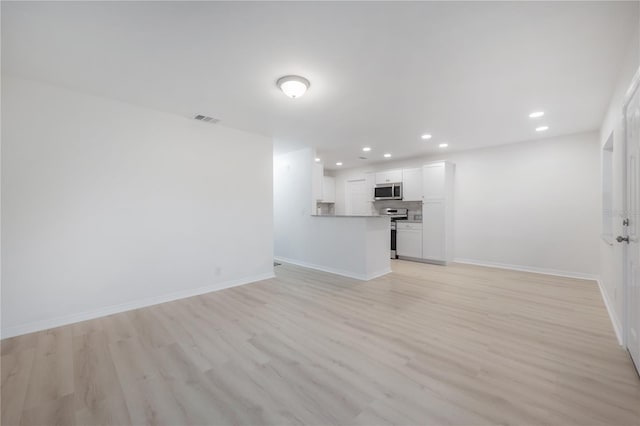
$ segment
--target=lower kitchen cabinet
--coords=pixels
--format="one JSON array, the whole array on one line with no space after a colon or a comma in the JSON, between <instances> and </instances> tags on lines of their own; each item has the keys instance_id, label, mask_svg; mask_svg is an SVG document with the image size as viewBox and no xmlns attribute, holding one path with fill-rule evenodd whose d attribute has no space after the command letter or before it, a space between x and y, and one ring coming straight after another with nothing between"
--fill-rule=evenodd
<instances>
[{"instance_id":1,"label":"lower kitchen cabinet","mask_svg":"<svg viewBox=\"0 0 640 426\"><path fill-rule=\"evenodd\" d=\"M422 223L404 223L401 221L396 222L396 252L399 257L409 257L418 259L422 258L422 241L423 243L422 227Z\"/></svg>"},{"instance_id":2,"label":"lower kitchen cabinet","mask_svg":"<svg viewBox=\"0 0 640 426\"><path fill-rule=\"evenodd\" d=\"M446 204L444 199L438 200L428 200L424 202L423 207L424 236L423 247L423 258L427 260L442 262L447 262L446 219Z\"/></svg>"}]
</instances>

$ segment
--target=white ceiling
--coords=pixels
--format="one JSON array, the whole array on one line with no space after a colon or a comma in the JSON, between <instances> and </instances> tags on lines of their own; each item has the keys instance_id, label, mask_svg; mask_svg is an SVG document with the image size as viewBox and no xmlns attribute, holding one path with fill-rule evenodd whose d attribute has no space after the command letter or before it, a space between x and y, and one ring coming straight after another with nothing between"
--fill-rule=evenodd
<instances>
[{"instance_id":1,"label":"white ceiling","mask_svg":"<svg viewBox=\"0 0 640 426\"><path fill-rule=\"evenodd\" d=\"M221 119L220 124L273 136L279 152L306 145L315 146L328 166L342 160L345 167L362 165L361 146L371 146L370 161L381 161L383 152L391 152L395 159L436 151L438 143L446 141L455 150L528 140L541 136L533 130L538 123L551 126L544 137L597 129L601 122L620 67L638 24L638 2L599 2L371 3L355 2L333 3L187 3L151 2L111 3L81 2L58 3L2 2L2 71L186 116L202 113ZM299 74L311 80L311 88L303 98L289 100L275 86L275 80L286 74ZM546 112L544 119L530 120L527 114L540 108ZM435 136L428 142L419 138L425 131Z\"/></svg>"}]
</instances>

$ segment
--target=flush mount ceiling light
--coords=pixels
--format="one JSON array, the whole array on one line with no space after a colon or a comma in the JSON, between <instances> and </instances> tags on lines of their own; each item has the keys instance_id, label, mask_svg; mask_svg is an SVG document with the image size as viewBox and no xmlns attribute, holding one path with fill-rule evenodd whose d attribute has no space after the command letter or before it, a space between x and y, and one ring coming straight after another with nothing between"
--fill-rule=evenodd
<instances>
[{"instance_id":1,"label":"flush mount ceiling light","mask_svg":"<svg viewBox=\"0 0 640 426\"><path fill-rule=\"evenodd\" d=\"M341 166L344 164L341 162L336 162L336 166Z\"/></svg>"},{"instance_id":2,"label":"flush mount ceiling light","mask_svg":"<svg viewBox=\"0 0 640 426\"><path fill-rule=\"evenodd\" d=\"M364 147L363 146L362 151L367 152L371 151L371 148L369 147Z\"/></svg>"},{"instance_id":3,"label":"flush mount ceiling light","mask_svg":"<svg viewBox=\"0 0 640 426\"><path fill-rule=\"evenodd\" d=\"M445 148L448 147L448 143L443 143L439 144L440 149L441 148Z\"/></svg>"},{"instance_id":4,"label":"flush mount ceiling light","mask_svg":"<svg viewBox=\"0 0 640 426\"><path fill-rule=\"evenodd\" d=\"M315 158L315 162L319 162L322 160L319 158Z\"/></svg>"},{"instance_id":5,"label":"flush mount ceiling light","mask_svg":"<svg viewBox=\"0 0 640 426\"><path fill-rule=\"evenodd\" d=\"M534 129L538 132L540 132L548 130L549 127L547 126L541 126Z\"/></svg>"},{"instance_id":6,"label":"flush mount ceiling light","mask_svg":"<svg viewBox=\"0 0 640 426\"><path fill-rule=\"evenodd\" d=\"M432 135L430 134L424 134L420 137L424 140L427 140L432 138Z\"/></svg>"},{"instance_id":7,"label":"flush mount ceiling light","mask_svg":"<svg viewBox=\"0 0 640 426\"><path fill-rule=\"evenodd\" d=\"M386 158L390 158L391 156L391 154L389 153L385 153L384 156Z\"/></svg>"},{"instance_id":8,"label":"flush mount ceiling light","mask_svg":"<svg viewBox=\"0 0 640 426\"><path fill-rule=\"evenodd\" d=\"M530 118L538 118L544 116L544 112L542 111L538 111L530 114L529 115Z\"/></svg>"},{"instance_id":9,"label":"flush mount ceiling light","mask_svg":"<svg viewBox=\"0 0 640 426\"><path fill-rule=\"evenodd\" d=\"M282 90L284 94L291 98L297 98L302 96L310 86L310 82L306 78L299 76L291 75L290 75L279 78L276 83L278 87Z\"/></svg>"}]
</instances>

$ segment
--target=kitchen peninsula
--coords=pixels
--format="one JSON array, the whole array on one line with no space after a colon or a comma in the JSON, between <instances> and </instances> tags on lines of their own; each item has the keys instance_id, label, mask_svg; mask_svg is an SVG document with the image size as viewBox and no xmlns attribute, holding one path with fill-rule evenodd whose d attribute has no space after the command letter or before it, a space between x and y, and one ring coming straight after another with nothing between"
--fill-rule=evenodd
<instances>
[{"instance_id":1,"label":"kitchen peninsula","mask_svg":"<svg viewBox=\"0 0 640 426\"><path fill-rule=\"evenodd\" d=\"M374 216L316 215L316 198L312 194L312 173L314 153L309 148L276 156L274 163L274 209L275 233L274 256L276 260L363 280L368 280L391 272L389 254L389 236L390 222L388 216Z\"/></svg>"},{"instance_id":2,"label":"kitchen peninsula","mask_svg":"<svg viewBox=\"0 0 640 426\"><path fill-rule=\"evenodd\" d=\"M388 246L389 242L389 218L385 216L358 216L336 215L312 215L311 219L312 235L314 257L317 261L317 265L305 265L327 271L364 280L368 280L391 272Z\"/></svg>"}]
</instances>

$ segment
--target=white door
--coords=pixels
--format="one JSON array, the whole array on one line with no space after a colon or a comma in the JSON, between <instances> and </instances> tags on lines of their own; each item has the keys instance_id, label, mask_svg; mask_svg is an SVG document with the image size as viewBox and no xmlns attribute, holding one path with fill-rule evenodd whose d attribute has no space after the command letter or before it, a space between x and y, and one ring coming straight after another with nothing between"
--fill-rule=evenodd
<instances>
[{"instance_id":1,"label":"white door","mask_svg":"<svg viewBox=\"0 0 640 426\"><path fill-rule=\"evenodd\" d=\"M618 242L628 242L625 259L626 339L626 345L636 366L640 370L640 242L639 238L640 212L639 206L640 190L640 175L639 171L640 151L640 91L637 85L635 91L629 99L624 110L626 145L626 217L628 218L627 235L623 237L618 237Z\"/></svg>"},{"instance_id":2,"label":"white door","mask_svg":"<svg viewBox=\"0 0 640 426\"><path fill-rule=\"evenodd\" d=\"M371 197L369 193L369 186L365 178L358 180L353 180L347 181L346 194L346 215L371 215L370 201Z\"/></svg>"}]
</instances>

